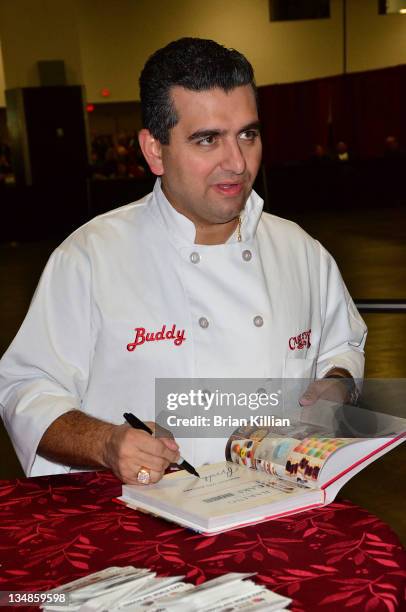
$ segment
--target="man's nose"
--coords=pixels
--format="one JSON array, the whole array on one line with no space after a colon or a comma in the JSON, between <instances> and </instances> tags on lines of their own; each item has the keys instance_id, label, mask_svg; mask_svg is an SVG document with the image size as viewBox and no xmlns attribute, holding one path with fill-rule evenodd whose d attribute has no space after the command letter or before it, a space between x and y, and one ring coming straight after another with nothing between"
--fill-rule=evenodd
<instances>
[{"instance_id":1,"label":"man's nose","mask_svg":"<svg viewBox=\"0 0 406 612\"><path fill-rule=\"evenodd\" d=\"M243 174L246 168L246 161L238 141L230 141L224 144L222 164L221 165L223 170L237 174Z\"/></svg>"}]
</instances>

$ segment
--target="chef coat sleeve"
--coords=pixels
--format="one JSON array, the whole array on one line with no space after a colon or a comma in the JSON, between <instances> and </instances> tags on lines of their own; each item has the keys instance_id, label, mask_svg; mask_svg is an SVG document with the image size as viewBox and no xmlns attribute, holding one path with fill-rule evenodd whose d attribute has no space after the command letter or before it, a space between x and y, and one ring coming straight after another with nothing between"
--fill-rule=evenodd
<instances>
[{"instance_id":1,"label":"chef coat sleeve","mask_svg":"<svg viewBox=\"0 0 406 612\"><path fill-rule=\"evenodd\" d=\"M36 455L37 448L44 432L57 417L71 410L80 408L87 385L93 343L91 317L90 267L84 252L74 246L66 247L62 245L52 255L42 275L25 319L16 337L0 362L0 408L2 417L24 471L28 476L38 474L42 470L34 468L34 464L48 463L48 468L45 473L67 471L68 467L55 464L55 469L49 467L49 462Z\"/></svg>"},{"instance_id":2,"label":"chef coat sleeve","mask_svg":"<svg viewBox=\"0 0 406 612\"><path fill-rule=\"evenodd\" d=\"M322 378L334 367L343 368L349 371L355 379L362 379L364 370L364 348L367 332L366 326L348 292L335 261L320 244L320 284L322 328L316 374L316 378Z\"/></svg>"}]
</instances>

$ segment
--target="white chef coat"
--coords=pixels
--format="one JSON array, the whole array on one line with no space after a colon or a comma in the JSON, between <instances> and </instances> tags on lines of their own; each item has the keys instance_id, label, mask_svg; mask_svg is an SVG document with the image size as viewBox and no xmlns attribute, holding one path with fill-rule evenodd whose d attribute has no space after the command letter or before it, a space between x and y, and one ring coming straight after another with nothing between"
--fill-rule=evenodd
<instances>
[{"instance_id":1,"label":"white chef coat","mask_svg":"<svg viewBox=\"0 0 406 612\"><path fill-rule=\"evenodd\" d=\"M153 192L138 202L121 207L98 217L78 229L53 252L43 273L26 317L16 337L0 363L0 401L3 419L25 473L30 476L68 471L68 467L46 460L35 453L45 429L60 415L75 408L113 423L123 423L123 412L133 412L144 420L154 420L154 378L321 377L335 366L348 369L355 378L362 378L366 328L347 291L334 260L319 243L292 222L262 212L262 200L252 191L242 214L241 243L234 234L225 245L195 245L195 228L193 223L174 209L163 194L158 179ZM180 440L182 453L195 465L224 457L224 445L194 444L192 440ZM177 344L170 340L145 342L130 351L138 327L146 332L158 332L164 326L184 333L184 340ZM311 342L301 341L310 332Z\"/></svg>"}]
</instances>

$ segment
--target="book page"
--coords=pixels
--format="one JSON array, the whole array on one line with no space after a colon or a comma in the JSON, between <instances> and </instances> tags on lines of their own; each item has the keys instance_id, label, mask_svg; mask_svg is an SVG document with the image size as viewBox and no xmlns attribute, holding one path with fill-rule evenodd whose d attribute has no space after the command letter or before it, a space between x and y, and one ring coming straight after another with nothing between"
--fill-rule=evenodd
<instances>
[{"instance_id":1,"label":"book page","mask_svg":"<svg viewBox=\"0 0 406 612\"><path fill-rule=\"evenodd\" d=\"M280 503L282 509L299 506L301 502L296 499L310 492L299 487L294 483L283 481L279 478L253 471L234 463L223 462L215 464L199 466L200 479L187 475L182 471L166 475L159 483L145 487L130 485L123 485L123 498L138 501L143 501L159 509L175 512L181 517L191 520L205 520L208 525L213 519L230 516L235 518L238 513L242 513L241 522L245 518L255 516L259 507Z\"/></svg>"},{"instance_id":2,"label":"book page","mask_svg":"<svg viewBox=\"0 0 406 612\"><path fill-rule=\"evenodd\" d=\"M300 486L317 488L320 471L331 454L343 447L358 440L349 438L338 438L322 436L315 426L306 426L302 424L288 429L284 437L268 428L246 427L239 428L231 437L226 446L226 456L227 460L237 464L246 466L257 471L261 471L278 478L294 482Z\"/></svg>"}]
</instances>

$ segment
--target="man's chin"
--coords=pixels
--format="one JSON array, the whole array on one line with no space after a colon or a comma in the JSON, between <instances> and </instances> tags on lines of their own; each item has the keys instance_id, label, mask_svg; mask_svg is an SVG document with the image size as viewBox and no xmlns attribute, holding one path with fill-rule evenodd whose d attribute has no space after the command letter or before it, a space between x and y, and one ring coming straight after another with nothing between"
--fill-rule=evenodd
<instances>
[{"instance_id":1,"label":"man's chin","mask_svg":"<svg viewBox=\"0 0 406 612\"><path fill-rule=\"evenodd\" d=\"M216 201L216 211L218 214L219 220L222 219L222 222L226 223L238 217L244 208L247 200L247 196L241 197L241 194L239 197L226 199L228 200L226 202L220 199Z\"/></svg>"}]
</instances>

